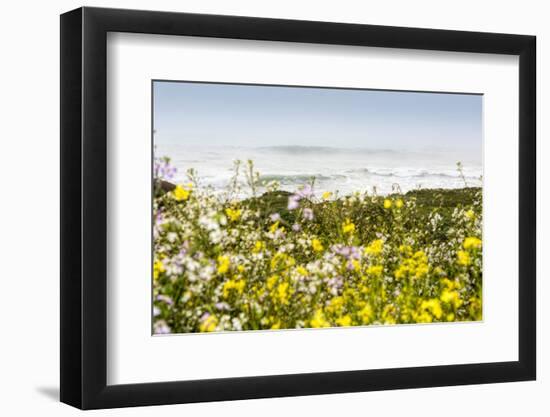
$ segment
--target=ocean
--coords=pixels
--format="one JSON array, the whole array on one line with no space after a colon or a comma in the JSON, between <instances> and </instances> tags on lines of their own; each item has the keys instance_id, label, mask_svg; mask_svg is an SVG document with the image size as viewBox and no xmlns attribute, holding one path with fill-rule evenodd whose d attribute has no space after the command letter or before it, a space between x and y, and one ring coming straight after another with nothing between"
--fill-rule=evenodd
<instances>
[{"instance_id":1,"label":"ocean","mask_svg":"<svg viewBox=\"0 0 550 417\"><path fill-rule=\"evenodd\" d=\"M280 188L291 192L315 178L314 191L317 196L328 190L341 196L358 191L384 195L400 190L404 192L419 188L461 188L465 186L464 178L468 186L482 186L482 165L481 148L476 152L462 152L432 149L422 150L395 150L306 146L276 146L262 147L208 146L158 143L155 147L155 157L169 156L177 171L174 182L183 182L187 180L186 171L190 168L196 169L201 186L211 186L217 191L221 192L225 190L233 173L233 161L238 159L244 162L249 159L254 161L255 170L261 173L260 179L265 181L276 180L280 183ZM464 180L457 169L457 162L461 162Z\"/></svg>"}]
</instances>

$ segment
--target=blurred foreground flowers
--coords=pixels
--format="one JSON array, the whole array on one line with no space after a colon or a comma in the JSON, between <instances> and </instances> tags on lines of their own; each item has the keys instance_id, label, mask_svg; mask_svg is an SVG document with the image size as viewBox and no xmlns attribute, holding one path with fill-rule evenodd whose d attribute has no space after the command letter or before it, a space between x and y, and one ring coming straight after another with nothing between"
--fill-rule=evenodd
<instances>
[{"instance_id":1,"label":"blurred foreground flowers","mask_svg":"<svg viewBox=\"0 0 550 417\"><path fill-rule=\"evenodd\" d=\"M156 162L154 208L153 312L155 333L207 332L229 330L278 329L481 320L482 316L482 214L481 191L478 187L458 190L424 190L382 197L364 192L346 196L326 191L315 197L314 182L305 184L293 193L279 190L277 183L262 184L250 161L243 171L240 163L236 163L234 177L224 194L202 186L191 170L188 182L174 186L166 182L174 173L166 157ZM243 183L249 191L248 197L243 199Z\"/></svg>"}]
</instances>

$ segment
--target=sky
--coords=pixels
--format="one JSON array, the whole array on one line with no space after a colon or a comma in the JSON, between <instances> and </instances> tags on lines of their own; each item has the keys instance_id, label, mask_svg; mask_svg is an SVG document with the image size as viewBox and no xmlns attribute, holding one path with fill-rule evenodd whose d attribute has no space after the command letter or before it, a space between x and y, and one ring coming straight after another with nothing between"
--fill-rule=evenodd
<instances>
[{"instance_id":1,"label":"sky","mask_svg":"<svg viewBox=\"0 0 550 417\"><path fill-rule=\"evenodd\" d=\"M398 150L452 150L481 153L482 133L482 95L387 91L381 90L360 90L333 88L295 87L202 83L154 81L154 119L155 143L174 144L250 146L255 147L296 145Z\"/></svg>"}]
</instances>

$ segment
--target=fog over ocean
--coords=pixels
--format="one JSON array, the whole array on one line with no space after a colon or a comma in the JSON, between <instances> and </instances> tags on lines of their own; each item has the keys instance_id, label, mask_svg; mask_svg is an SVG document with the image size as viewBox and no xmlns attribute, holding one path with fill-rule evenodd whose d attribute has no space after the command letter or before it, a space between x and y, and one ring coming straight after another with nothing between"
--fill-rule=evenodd
<instances>
[{"instance_id":1,"label":"fog over ocean","mask_svg":"<svg viewBox=\"0 0 550 417\"><path fill-rule=\"evenodd\" d=\"M262 180L278 180L282 189L292 191L315 178L315 193L330 191L345 195L358 191L372 192L375 186L377 194L389 194L396 184L404 192L417 188L460 188L466 186L455 165L461 161L467 186L480 186L482 172L483 96L479 94L465 94L335 88L299 87L191 82L154 81L153 127L156 157L169 156L178 171L176 180L184 181L189 167L196 170L203 186L208 185L221 192L226 188L231 177L234 160L253 160Z\"/></svg>"},{"instance_id":2,"label":"fog over ocean","mask_svg":"<svg viewBox=\"0 0 550 417\"><path fill-rule=\"evenodd\" d=\"M262 181L278 180L282 189L291 191L315 178L314 192L318 195L325 191L338 192L340 196L349 194L356 191L367 191L372 193L375 186L378 194L387 194L392 192L392 187L397 184L403 192L418 188L463 188L465 184L458 171L456 163L460 160L468 186L481 186L482 167L481 146L477 152L462 150L435 149L391 150L328 146L256 146L196 145L186 144L184 140L177 144L161 143L155 144L155 157L169 156L177 171L175 181L180 182L187 181L186 171L191 167L197 171L201 186L211 186L219 192L225 190L233 173L233 161L238 159L244 162L249 159L254 161L255 169L260 172Z\"/></svg>"}]
</instances>

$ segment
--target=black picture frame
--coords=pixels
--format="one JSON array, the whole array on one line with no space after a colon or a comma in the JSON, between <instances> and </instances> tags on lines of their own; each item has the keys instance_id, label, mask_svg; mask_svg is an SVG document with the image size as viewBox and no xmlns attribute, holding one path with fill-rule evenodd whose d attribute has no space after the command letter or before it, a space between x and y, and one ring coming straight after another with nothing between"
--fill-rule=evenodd
<instances>
[{"instance_id":1,"label":"black picture frame","mask_svg":"<svg viewBox=\"0 0 550 417\"><path fill-rule=\"evenodd\" d=\"M536 108L536 38L532 36L304 21L228 16L95 8L83 7L61 15L61 310L61 401L82 409L89 409L289 396L533 380L536 376ZM122 32L328 44L517 55L519 59L519 294L519 361L505 362L264 376L107 386L107 181L106 40L108 32Z\"/></svg>"}]
</instances>

